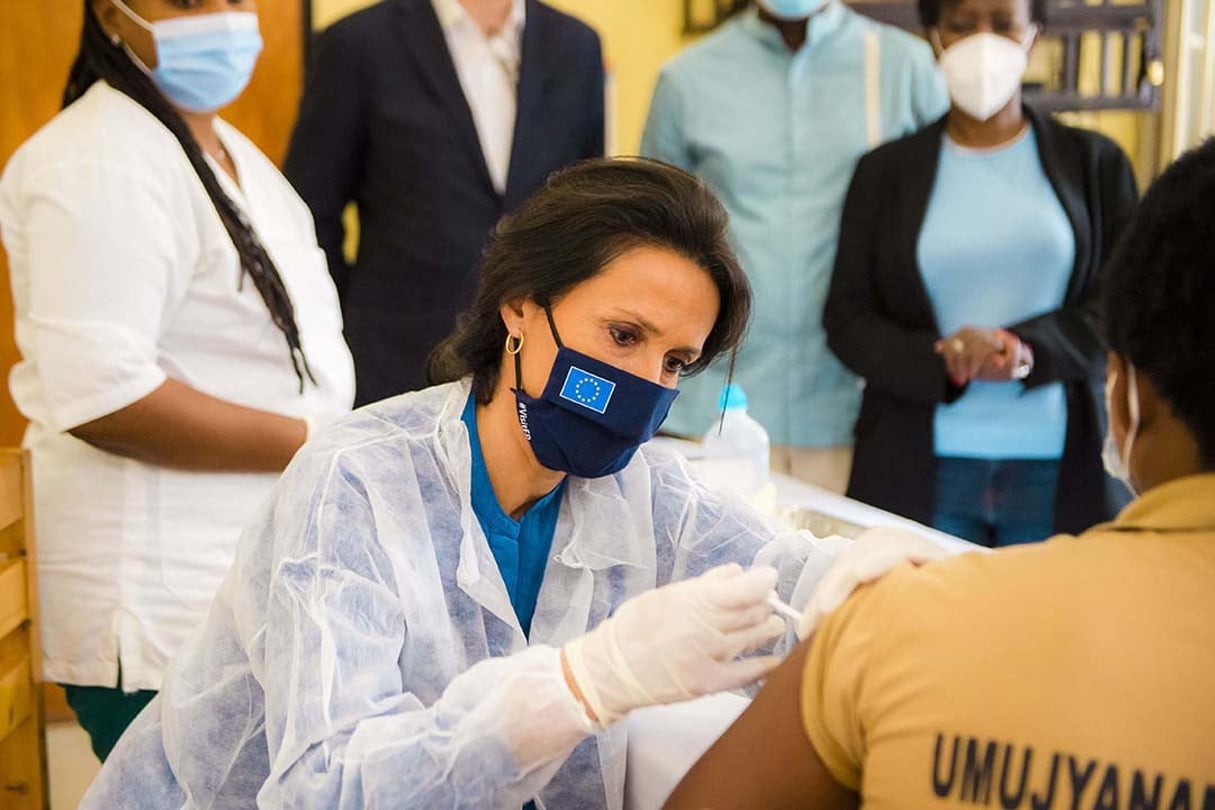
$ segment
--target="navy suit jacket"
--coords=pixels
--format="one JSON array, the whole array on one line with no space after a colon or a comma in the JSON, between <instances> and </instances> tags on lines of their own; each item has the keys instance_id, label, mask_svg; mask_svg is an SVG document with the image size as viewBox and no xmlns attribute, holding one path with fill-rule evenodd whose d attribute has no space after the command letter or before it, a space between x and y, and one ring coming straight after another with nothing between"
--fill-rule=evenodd
<instances>
[{"instance_id":1,"label":"navy suit jacket","mask_svg":"<svg viewBox=\"0 0 1215 810\"><path fill-rule=\"evenodd\" d=\"M341 296L348 341L355 360L358 405L424 386L425 357L453 328L457 314L469 304L476 287L476 271L486 239L497 220L539 188L550 173L579 160L604 154L604 72L599 37L590 27L535 0L526 0L516 125L505 193L500 195L492 185L472 116L430 0L387 0L338 21L318 37L284 171L313 212L320 242ZM359 212L359 250L352 267L344 260L342 211L353 200Z\"/></svg>"}]
</instances>

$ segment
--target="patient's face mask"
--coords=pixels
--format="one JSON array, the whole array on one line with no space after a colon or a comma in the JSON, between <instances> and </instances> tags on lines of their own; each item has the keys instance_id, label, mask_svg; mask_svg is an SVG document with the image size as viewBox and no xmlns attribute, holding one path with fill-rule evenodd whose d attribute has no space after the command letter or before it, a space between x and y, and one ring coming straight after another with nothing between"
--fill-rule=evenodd
<instances>
[{"instance_id":1,"label":"patient's face mask","mask_svg":"<svg viewBox=\"0 0 1215 810\"><path fill-rule=\"evenodd\" d=\"M941 51L940 66L951 98L956 106L976 120L987 121L1008 104L1019 87L1027 67L1028 57L1026 45L1000 35L985 32L970 35ZM939 37L934 30L937 47L941 48ZM1032 43L1032 32L1026 39Z\"/></svg>"},{"instance_id":2,"label":"patient's face mask","mask_svg":"<svg viewBox=\"0 0 1215 810\"><path fill-rule=\"evenodd\" d=\"M249 12L230 12L184 16L151 23L139 16L121 0L110 1L136 23L152 33L156 48L157 66L150 70L127 48L128 53L149 75L160 91L177 107L192 112L212 112L234 101L248 84L263 45L256 14Z\"/></svg>"},{"instance_id":3,"label":"patient's face mask","mask_svg":"<svg viewBox=\"0 0 1215 810\"><path fill-rule=\"evenodd\" d=\"M665 419L678 392L644 379L565 347L557 332L550 310L546 306L545 311L558 352L543 392L539 398L532 397L523 391L519 354L515 354L517 416L538 462L546 468L585 478L595 478L613 474L625 468L637 449L654 435Z\"/></svg>"},{"instance_id":4,"label":"patient's face mask","mask_svg":"<svg viewBox=\"0 0 1215 810\"><path fill-rule=\"evenodd\" d=\"M758 0L759 5L772 16L782 20L792 21L807 19L825 8L832 0Z\"/></svg>"},{"instance_id":5,"label":"patient's face mask","mask_svg":"<svg viewBox=\"0 0 1215 810\"><path fill-rule=\"evenodd\" d=\"M1111 403L1110 399L1117 374L1111 373L1107 378L1105 393L1107 417L1107 427L1102 454L1103 465L1108 474L1122 482L1133 496L1138 494L1131 479L1130 470L1130 460L1134 442L1137 436L1140 420L1139 400L1137 390L1136 373L1134 368L1129 362L1125 364L1127 371L1127 410L1130 420L1126 433L1122 448L1118 448L1113 431Z\"/></svg>"}]
</instances>

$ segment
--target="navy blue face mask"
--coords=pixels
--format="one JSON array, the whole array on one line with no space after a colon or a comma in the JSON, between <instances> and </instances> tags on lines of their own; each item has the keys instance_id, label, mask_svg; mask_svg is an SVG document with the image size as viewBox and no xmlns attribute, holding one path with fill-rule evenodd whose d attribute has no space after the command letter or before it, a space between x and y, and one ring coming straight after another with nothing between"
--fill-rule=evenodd
<instances>
[{"instance_id":1,"label":"navy blue face mask","mask_svg":"<svg viewBox=\"0 0 1215 810\"><path fill-rule=\"evenodd\" d=\"M539 463L547 468L583 478L596 478L613 474L626 467L638 448L652 437L665 419L678 391L654 383L565 347L558 334L549 309L544 308L558 352L544 390L539 398L530 397L522 388L520 357L515 354L517 414L522 428Z\"/></svg>"}]
</instances>

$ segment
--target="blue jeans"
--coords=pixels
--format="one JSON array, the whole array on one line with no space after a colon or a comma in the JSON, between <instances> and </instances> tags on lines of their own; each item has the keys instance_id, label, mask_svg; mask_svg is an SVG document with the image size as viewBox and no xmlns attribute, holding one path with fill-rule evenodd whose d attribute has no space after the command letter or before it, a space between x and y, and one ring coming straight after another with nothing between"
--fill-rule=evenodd
<instances>
[{"instance_id":1,"label":"blue jeans","mask_svg":"<svg viewBox=\"0 0 1215 810\"><path fill-rule=\"evenodd\" d=\"M1059 469L1058 460L995 460L949 457L937 457L936 462L936 498L932 523L936 529L981 545L992 547L1040 541L1054 534L1055 506Z\"/></svg>"}]
</instances>

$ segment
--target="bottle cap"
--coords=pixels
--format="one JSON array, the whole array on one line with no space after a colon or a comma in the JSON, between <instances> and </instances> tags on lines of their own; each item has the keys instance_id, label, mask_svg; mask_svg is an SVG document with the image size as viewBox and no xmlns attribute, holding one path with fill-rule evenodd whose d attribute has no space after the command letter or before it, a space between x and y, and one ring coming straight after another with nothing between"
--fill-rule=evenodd
<instances>
[{"instance_id":1,"label":"bottle cap","mask_svg":"<svg viewBox=\"0 0 1215 810\"><path fill-rule=\"evenodd\" d=\"M748 401L746 395L741 386L734 384L729 384L724 387L720 396L718 405L722 410L746 409L748 406Z\"/></svg>"}]
</instances>

